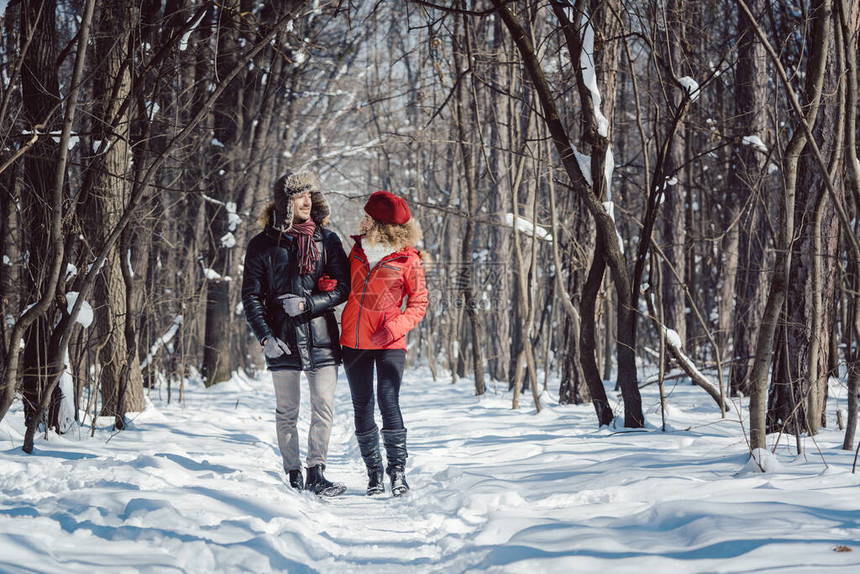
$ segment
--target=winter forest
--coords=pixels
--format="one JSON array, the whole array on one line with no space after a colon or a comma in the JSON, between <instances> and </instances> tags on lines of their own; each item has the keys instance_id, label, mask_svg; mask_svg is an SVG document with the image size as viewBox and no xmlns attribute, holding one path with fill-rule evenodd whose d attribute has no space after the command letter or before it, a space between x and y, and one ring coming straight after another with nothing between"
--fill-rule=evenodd
<instances>
[{"instance_id":1,"label":"winter forest","mask_svg":"<svg viewBox=\"0 0 860 574\"><path fill-rule=\"evenodd\" d=\"M857 140L859 3L849 0L420 0L373 2L351 0L0 0L0 142L0 419L23 416L23 452L77 428L92 434L106 419L117 433L157 394L165 405L184 404L190 380L209 390L236 378L262 376L263 352L244 320L240 291L245 248L271 195L271 183L288 168L316 172L332 208L331 226L348 246L370 192L387 189L407 199L423 232L430 305L422 323L409 335L408 369L421 369L440 391L468 388L467 396L503 395L509 408L541 413L548 393L561 405L586 405L591 429L666 427L666 387L680 380L721 418L741 416L746 453L771 447L777 435L794 447L837 425L842 449L854 451L860 385L860 169ZM834 384L843 393L840 412L827 411ZM642 408L645 391L657 393L661 407Z\"/></svg>"},{"instance_id":2,"label":"winter forest","mask_svg":"<svg viewBox=\"0 0 860 574\"><path fill-rule=\"evenodd\" d=\"M843 0L800 3L738 2L510 2L440 5L423 2L352 3L342 2L12 2L3 15L2 170L2 416L20 394L29 420L63 431L61 400L75 401L72 410L122 418L143 408L146 389L159 388L181 401L184 378L194 375L212 386L260 365L260 352L243 319L238 293L244 247L280 171L293 165L315 169L332 197L334 228L345 238L354 233L363 201L376 188L399 192L415 205L433 261L431 310L411 341L410 360L443 366L453 378L471 373L478 396L491 382L512 387L514 405L534 399L550 372L561 373L560 402L593 404L599 425L621 415L627 428L644 425L636 360L678 366L724 407L730 395L751 396L750 437L755 448L764 446L764 432L815 433L822 421L828 379L842 368L855 395L860 377L856 214L860 201L856 138L858 6ZM624 412L611 412L601 380L617 380ZM853 402L847 412L845 447L851 448L857 413Z\"/></svg>"}]
</instances>

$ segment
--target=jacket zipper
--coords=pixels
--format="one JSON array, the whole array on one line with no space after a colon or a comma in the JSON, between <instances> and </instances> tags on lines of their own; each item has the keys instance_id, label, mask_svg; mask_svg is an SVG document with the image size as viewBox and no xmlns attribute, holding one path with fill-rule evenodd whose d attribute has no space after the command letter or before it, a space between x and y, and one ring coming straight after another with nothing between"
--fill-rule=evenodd
<instances>
[{"instance_id":1,"label":"jacket zipper","mask_svg":"<svg viewBox=\"0 0 860 574\"><path fill-rule=\"evenodd\" d=\"M311 323L313 319L310 319L307 324L309 345L308 344L309 357L312 371L316 368L315 362L313 356L314 341L313 336L313 331ZM325 243L324 236L321 236L319 240L322 266L319 270L320 274L325 271L325 265L327 261L325 247ZM315 236L316 238L316 230L312 237L312 241L316 241ZM318 272L315 265L314 273ZM328 324L326 324L326 329L328 329Z\"/></svg>"},{"instance_id":2,"label":"jacket zipper","mask_svg":"<svg viewBox=\"0 0 860 574\"><path fill-rule=\"evenodd\" d=\"M371 270L373 270L369 268L368 262L360 257L356 254L356 258L360 260L364 265L368 267L368 271L365 279L364 284L362 295L359 306L359 310L357 318L356 327L356 333L355 342L356 348L359 348L359 338L360 318L363 307L363 303L366 293L366 289L369 279Z\"/></svg>"}]
</instances>

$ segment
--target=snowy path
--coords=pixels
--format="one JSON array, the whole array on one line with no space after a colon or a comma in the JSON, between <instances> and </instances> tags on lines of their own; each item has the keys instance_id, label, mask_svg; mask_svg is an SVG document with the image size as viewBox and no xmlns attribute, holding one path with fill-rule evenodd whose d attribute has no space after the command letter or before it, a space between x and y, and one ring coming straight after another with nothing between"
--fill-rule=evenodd
<instances>
[{"instance_id":1,"label":"snowy path","mask_svg":"<svg viewBox=\"0 0 860 574\"><path fill-rule=\"evenodd\" d=\"M800 572L847 571L860 565L860 475L850 474L854 454L839 450L841 433L826 429L817 440L830 467L825 469L812 441L805 440L806 456L791 456L784 438L765 475L750 469L739 422L721 420L710 398L696 387L680 384L671 390L670 431L613 432L595 427L591 406L561 407L544 398L547 408L537 415L528 403L519 411L511 411L508 394L475 398L469 380L432 382L425 368L409 369L401 400L409 433L408 479L414 491L402 499L364 497L365 472L354 440L348 387L341 373L327 476L349 486L345 496L324 500L286 488L274 433L273 394L269 377L256 381L238 379L213 389L191 388L184 405L168 404L153 396L154 407L137 416L130 429L111 438L105 428L90 439L88 427L74 438L39 439L33 456L21 453L22 415L14 410L0 428L0 572L379 572ZM645 404L654 409L656 387L645 388ZM306 432L308 405L305 397L299 428ZM660 416L651 409L648 422L658 425Z\"/></svg>"}]
</instances>

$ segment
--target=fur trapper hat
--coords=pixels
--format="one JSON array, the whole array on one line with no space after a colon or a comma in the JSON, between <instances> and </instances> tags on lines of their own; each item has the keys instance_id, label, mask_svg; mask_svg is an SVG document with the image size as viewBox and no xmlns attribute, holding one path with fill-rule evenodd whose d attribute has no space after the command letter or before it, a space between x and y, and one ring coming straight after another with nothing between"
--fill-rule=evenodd
<instances>
[{"instance_id":1,"label":"fur trapper hat","mask_svg":"<svg viewBox=\"0 0 860 574\"><path fill-rule=\"evenodd\" d=\"M273 227L282 231L287 231L292 228L293 218L293 196L310 191L312 200L311 219L319 225L323 225L327 220L330 214L330 206L320 190L319 182L315 176L308 172L295 172L287 170L285 174L276 180L273 186L274 202L274 212Z\"/></svg>"}]
</instances>

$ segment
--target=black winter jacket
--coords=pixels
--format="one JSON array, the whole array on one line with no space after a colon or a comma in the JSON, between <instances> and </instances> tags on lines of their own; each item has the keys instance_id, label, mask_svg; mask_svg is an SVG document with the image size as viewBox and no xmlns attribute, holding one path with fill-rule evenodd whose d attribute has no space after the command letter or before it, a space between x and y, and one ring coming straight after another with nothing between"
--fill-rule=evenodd
<instances>
[{"instance_id":1,"label":"black winter jacket","mask_svg":"<svg viewBox=\"0 0 860 574\"><path fill-rule=\"evenodd\" d=\"M269 370L310 370L321 367L340 364L341 360L338 325L333 309L347 299L350 289L349 263L337 234L318 225L313 238L321 255L312 274L305 275L298 274L297 240L267 225L265 230L251 239L245 256L242 289L242 300L246 319L252 331L260 342L273 335L286 342L292 352L273 359L265 357ZM277 297L286 294L296 294L306 298L307 311L295 317L288 317ZM333 291L321 292L317 285L319 278L325 274L338 282Z\"/></svg>"}]
</instances>

